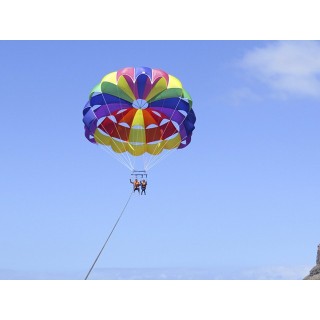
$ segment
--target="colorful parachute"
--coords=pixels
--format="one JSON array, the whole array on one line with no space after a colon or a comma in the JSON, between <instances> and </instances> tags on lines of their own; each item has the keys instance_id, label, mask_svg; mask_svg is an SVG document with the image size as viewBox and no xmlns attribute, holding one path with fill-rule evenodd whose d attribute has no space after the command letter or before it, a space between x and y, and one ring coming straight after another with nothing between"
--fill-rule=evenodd
<instances>
[{"instance_id":1,"label":"colorful parachute","mask_svg":"<svg viewBox=\"0 0 320 320\"><path fill-rule=\"evenodd\" d=\"M178 79L159 69L153 69L146 67L129 67L105 75L100 83L94 87L90 94L89 99L83 110L83 121L85 125L85 136L92 143L111 147L113 152L119 154L126 153L134 157L148 154L155 156L169 150L185 148L190 142L196 119L192 106L192 99Z\"/></svg>"}]
</instances>

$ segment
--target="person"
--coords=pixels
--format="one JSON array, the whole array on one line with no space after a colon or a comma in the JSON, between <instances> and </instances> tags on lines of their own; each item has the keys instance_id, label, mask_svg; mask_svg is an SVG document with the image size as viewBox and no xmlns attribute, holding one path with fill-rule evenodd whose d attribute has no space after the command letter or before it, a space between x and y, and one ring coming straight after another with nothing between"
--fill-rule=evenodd
<instances>
[{"instance_id":1,"label":"person","mask_svg":"<svg viewBox=\"0 0 320 320\"><path fill-rule=\"evenodd\" d=\"M147 181L143 179L140 183L141 187L141 196L143 192L146 196L146 190L145 192L147 185Z\"/></svg>"},{"instance_id":2,"label":"person","mask_svg":"<svg viewBox=\"0 0 320 320\"><path fill-rule=\"evenodd\" d=\"M140 181L139 183L138 179L136 179L133 181L132 182L130 178L130 183L134 184L133 185L133 192L135 192L137 190L140 195Z\"/></svg>"}]
</instances>

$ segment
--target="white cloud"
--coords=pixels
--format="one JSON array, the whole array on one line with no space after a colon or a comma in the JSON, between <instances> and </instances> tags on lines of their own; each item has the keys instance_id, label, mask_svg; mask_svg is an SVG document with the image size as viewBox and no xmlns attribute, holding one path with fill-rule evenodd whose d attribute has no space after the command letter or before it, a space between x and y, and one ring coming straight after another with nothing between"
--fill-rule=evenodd
<instances>
[{"instance_id":1,"label":"white cloud","mask_svg":"<svg viewBox=\"0 0 320 320\"><path fill-rule=\"evenodd\" d=\"M253 102L259 102L263 99L251 89L247 87L240 87L242 88L238 88L231 91L228 97L232 104L238 106L236 105L240 105L244 102L252 101Z\"/></svg>"},{"instance_id":2,"label":"white cloud","mask_svg":"<svg viewBox=\"0 0 320 320\"><path fill-rule=\"evenodd\" d=\"M320 42L314 41L277 41L268 44L263 47L258 47L247 53L243 58L240 64L244 68L254 77L274 90L278 93L286 96L299 94L300 95L315 97L320 98Z\"/></svg>"}]
</instances>

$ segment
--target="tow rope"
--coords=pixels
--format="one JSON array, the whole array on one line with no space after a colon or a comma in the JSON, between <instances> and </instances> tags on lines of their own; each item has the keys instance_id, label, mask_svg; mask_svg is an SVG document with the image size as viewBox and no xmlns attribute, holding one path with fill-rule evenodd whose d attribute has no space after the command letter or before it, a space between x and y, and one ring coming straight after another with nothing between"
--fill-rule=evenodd
<instances>
[{"instance_id":1,"label":"tow rope","mask_svg":"<svg viewBox=\"0 0 320 320\"><path fill-rule=\"evenodd\" d=\"M99 258L105 247L112 234L121 218L130 200L133 193L133 191L132 191L124 207L117 220L107 238L104 244L96 258L93 263L86 276L84 280L87 280L91 272Z\"/></svg>"}]
</instances>

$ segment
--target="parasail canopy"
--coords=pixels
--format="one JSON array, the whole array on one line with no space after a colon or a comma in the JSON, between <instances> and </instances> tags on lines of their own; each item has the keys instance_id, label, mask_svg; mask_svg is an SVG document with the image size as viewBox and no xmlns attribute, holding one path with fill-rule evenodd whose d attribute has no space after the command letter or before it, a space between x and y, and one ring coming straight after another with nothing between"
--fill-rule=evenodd
<instances>
[{"instance_id":1,"label":"parasail canopy","mask_svg":"<svg viewBox=\"0 0 320 320\"><path fill-rule=\"evenodd\" d=\"M192 99L177 78L159 69L153 69L146 67L128 67L108 74L102 78L101 82L94 87L89 96L89 100L86 104L83 111L83 121L85 125L85 136L92 143L108 147L114 154L126 154L123 158L132 170L135 169L130 158L149 155L153 158L167 151L185 148L190 142L196 119L192 106ZM144 170L149 169L144 166ZM149 160L149 164L153 162Z\"/></svg>"}]
</instances>

